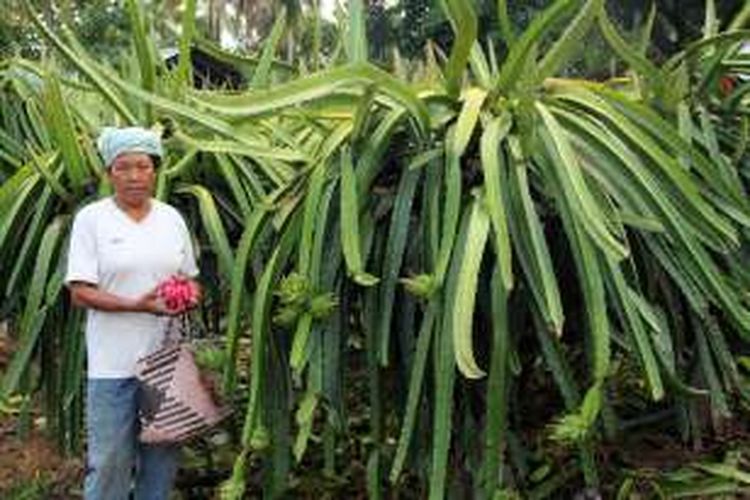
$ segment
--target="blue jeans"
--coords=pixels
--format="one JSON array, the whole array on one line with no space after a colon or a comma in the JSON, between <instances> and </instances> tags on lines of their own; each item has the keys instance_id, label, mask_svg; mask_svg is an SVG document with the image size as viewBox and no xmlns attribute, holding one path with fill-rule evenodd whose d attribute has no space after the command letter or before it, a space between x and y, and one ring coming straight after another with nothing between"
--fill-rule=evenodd
<instances>
[{"instance_id":1,"label":"blue jeans","mask_svg":"<svg viewBox=\"0 0 750 500\"><path fill-rule=\"evenodd\" d=\"M87 427L88 447L87 466L84 490L86 500L128 500L133 489L135 500L166 500L169 496L177 466L178 448L174 446L159 446L145 445L138 442L138 392L139 384L135 378L116 379L89 379L87 389Z\"/></svg>"}]
</instances>

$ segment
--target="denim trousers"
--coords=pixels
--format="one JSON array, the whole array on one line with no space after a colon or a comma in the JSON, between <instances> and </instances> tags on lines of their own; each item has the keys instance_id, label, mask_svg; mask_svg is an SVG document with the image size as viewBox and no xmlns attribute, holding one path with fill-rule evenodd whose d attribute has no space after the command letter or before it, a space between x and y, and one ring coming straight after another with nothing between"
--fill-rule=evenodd
<instances>
[{"instance_id":1,"label":"denim trousers","mask_svg":"<svg viewBox=\"0 0 750 500\"><path fill-rule=\"evenodd\" d=\"M177 467L179 449L175 446L147 445L138 442L138 398L139 382L134 378L116 379L89 379L87 385L87 464L84 490L85 500L128 500L133 493L135 500L168 500Z\"/></svg>"}]
</instances>

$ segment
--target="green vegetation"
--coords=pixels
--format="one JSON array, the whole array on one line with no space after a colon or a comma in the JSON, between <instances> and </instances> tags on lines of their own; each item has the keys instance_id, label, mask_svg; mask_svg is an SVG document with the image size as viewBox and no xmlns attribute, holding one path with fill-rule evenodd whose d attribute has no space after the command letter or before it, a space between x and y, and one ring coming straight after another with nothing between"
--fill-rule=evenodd
<instances>
[{"instance_id":1,"label":"green vegetation","mask_svg":"<svg viewBox=\"0 0 750 500\"><path fill-rule=\"evenodd\" d=\"M448 0L439 3L453 33L444 50L428 43L423 60L395 60L389 70L370 62L364 2L349 0L349 13L327 58L314 53L279 64L288 17L281 14L256 58L220 55L249 77L247 90L196 89L186 55L194 41L195 2L186 2L180 64L171 69L159 58L138 0L126 1L134 48L116 66L90 54L68 28L51 29L26 0L20 2L51 54L46 59L5 58L0 64L0 289L16 350L0 384L0 403L10 412L39 394L53 434L63 448L77 453L81 449L82 314L69 306L61 283L68 229L75 210L107 191L92 139L103 123L138 123L163 129L169 154L159 172L157 194L187 214L199 246L207 294L201 325L225 352L207 351L205 365L222 365L222 387L237 407L221 496L232 499L261 487L270 498L299 487L303 469L315 467L325 479L311 489L337 489L337 482L353 480L376 499L390 492L433 499L568 496L588 488L612 496L637 491L747 491L747 466L741 449L670 475L655 475L625 459L625 443L640 431L696 446L748 411L747 342L750 332L748 159L749 115L748 56L740 53L747 13L720 25L713 1L707 1L702 35L665 60L648 58L654 14L627 37L609 17L604 0L555 0L519 31L502 1L492 4L500 29L488 32L472 3ZM618 78L591 80L560 78L594 33L627 70ZM313 47L320 47L320 32L313 30Z\"/></svg>"}]
</instances>

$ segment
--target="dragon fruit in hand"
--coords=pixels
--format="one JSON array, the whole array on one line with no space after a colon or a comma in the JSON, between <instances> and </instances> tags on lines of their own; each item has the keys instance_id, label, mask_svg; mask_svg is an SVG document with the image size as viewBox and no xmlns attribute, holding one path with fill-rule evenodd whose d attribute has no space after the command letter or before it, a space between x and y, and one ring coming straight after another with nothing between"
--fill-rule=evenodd
<instances>
[{"instance_id":1,"label":"dragon fruit in hand","mask_svg":"<svg viewBox=\"0 0 750 500\"><path fill-rule=\"evenodd\" d=\"M160 283L157 287L156 293L170 311L178 312L182 312L191 308L198 304L199 291L195 283L184 277L175 275Z\"/></svg>"}]
</instances>

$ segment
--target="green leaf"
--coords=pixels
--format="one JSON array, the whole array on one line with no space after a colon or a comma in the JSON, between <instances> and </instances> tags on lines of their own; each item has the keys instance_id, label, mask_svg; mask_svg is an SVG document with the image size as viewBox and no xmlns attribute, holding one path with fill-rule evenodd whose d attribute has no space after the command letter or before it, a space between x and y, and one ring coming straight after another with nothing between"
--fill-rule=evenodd
<instances>
[{"instance_id":1,"label":"green leaf","mask_svg":"<svg viewBox=\"0 0 750 500\"><path fill-rule=\"evenodd\" d=\"M555 43L547 50L544 57L540 62L536 78L539 83L546 78L553 76L568 62L575 52L580 52L595 18L603 8L604 0L587 0L578 13Z\"/></svg>"},{"instance_id":2,"label":"green leaf","mask_svg":"<svg viewBox=\"0 0 750 500\"><path fill-rule=\"evenodd\" d=\"M356 163L356 168L357 186L358 192L363 193L369 192L372 184L378 173L385 165L384 157L387 152L394 134L396 132L401 121L405 116L402 110L393 110L381 119L374 131L370 132L359 153ZM360 204L360 209L365 205ZM359 203L363 203L364 199Z\"/></svg>"},{"instance_id":3,"label":"green leaf","mask_svg":"<svg viewBox=\"0 0 750 500\"><path fill-rule=\"evenodd\" d=\"M635 296L642 300L638 294L628 288L622 272L617 263L607 260L607 265L612 286L611 291L615 297L622 323L631 334L650 388L652 400L659 401L664 397L664 390L656 357L654 353L646 330L641 319L642 314L639 314L641 302L635 302ZM660 327L656 321L648 325L655 330Z\"/></svg>"},{"instance_id":4,"label":"green leaf","mask_svg":"<svg viewBox=\"0 0 750 500\"><path fill-rule=\"evenodd\" d=\"M457 96L460 91L461 81L473 47L476 41L478 26L477 18L471 3L463 0L442 0L441 5L451 23L455 37L445 72L447 90L450 95Z\"/></svg>"},{"instance_id":5,"label":"green leaf","mask_svg":"<svg viewBox=\"0 0 750 500\"><path fill-rule=\"evenodd\" d=\"M155 50L148 32L148 27L142 14L139 0L126 0L126 6L133 31L133 40L139 65L142 88L148 92L154 92L156 85L156 72L157 64L155 54ZM153 123L153 111L151 107L148 103L144 103L146 125L149 126Z\"/></svg>"},{"instance_id":6,"label":"green leaf","mask_svg":"<svg viewBox=\"0 0 750 500\"><path fill-rule=\"evenodd\" d=\"M79 192L88 179L88 174L82 153L79 147L78 139L73 120L69 112L57 78L53 74L47 76L44 92L44 111L47 119L48 129L56 145L60 151L66 172L74 189Z\"/></svg>"},{"instance_id":7,"label":"green leaf","mask_svg":"<svg viewBox=\"0 0 750 500\"><path fill-rule=\"evenodd\" d=\"M703 38L708 39L717 35L719 27L719 21L717 18L716 5L714 0L705 0L705 16L703 30Z\"/></svg>"},{"instance_id":8,"label":"green leaf","mask_svg":"<svg viewBox=\"0 0 750 500\"><path fill-rule=\"evenodd\" d=\"M243 217L246 219L250 214L252 210L249 198L238 176L236 171L227 156L223 154L217 154L215 157L219 170L229 187L235 201L239 207Z\"/></svg>"},{"instance_id":9,"label":"green leaf","mask_svg":"<svg viewBox=\"0 0 750 500\"><path fill-rule=\"evenodd\" d=\"M240 143L245 143L246 141L230 124L210 114L195 109L195 106L189 106L164 97L149 93L113 75L105 74L104 78L123 91L151 104L167 113L185 118L194 122L225 137L233 139Z\"/></svg>"},{"instance_id":10,"label":"green leaf","mask_svg":"<svg viewBox=\"0 0 750 500\"><path fill-rule=\"evenodd\" d=\"M0 186L0 248L4 248L8 244L7 239L12 229L18 222L20 218L29 214L20 211L26 204L31 202L34 189L40 182L40 175L24 167L17 172L13 177Z\"/></svg>"},{"instance_id":11,"label":"green leaf","mask_svg":"<svg viewBox=\"0 0 750 500\"><path fill-rule=\"evenodd\" d=\"M588 389L585 395L580 409L580 413L587 425L593 426L597 418L602 407L602 389L601 384L597 383Z\"/></svg>"},{"instance_id":12,"label":"green leaf","mask_svg":"<svg viewBox=\"0 0 750 500\"><path fill-rule=\"evenodd\" d=\"M289 365L296 373L300 373L304 367L306 351L314 317L310 314L304 312L301 316L297 324L297 328L294 335L290 355Z\"/></svg>"},{"instance_id":13,"label":"green leaf","mask_svg":"<svg viewBox=\"0 0 750 500\"><path fill-rule=\"evenodd\" d=\"M509 141L510 157L512 161L508 181L503 183L508 191L510 228L513 244L538 308L548 326L559 335L562 333L564 318L559 290L553 266L541 223L529 191L528 178L528 164L517 137L510 136Z\"/></svg>"},{"instance_id":14,"label":"green leaf","mask_svg":"<svg viewBox=\"0 0 750 500\"><path fill-rule=\"evenodd\" d=\"M237 142L214 140L196 140L182 133L175 134L176 138L191 148L199 151L247 156L256 160L265 159L270 159L282 162L305 162L310 161L310 157L302 150L294 150L287 148L279 148L269 147L266 141L255 140L245 136L240 139L239 135L231 132L232 136L241 140ZM277 177L286 177L282 172L275 172L268 168L263 168L264 172L272 178ZM262 167L268 167L267 163Z\"/></svg>"},{"instance_id":15,"label":"green leaf","mask_svg":"<svg viewBox=\"0 0 750 500\"><path fill-rule=\"evenodd\" d=\"M454 309L460 264L463 260L463 254L464 247L459 246L452 252L450 269L446 278L446 282L441 294L446 305L443 309L441 322L436 332L436 352L434 362L435 385L434 396L432 454L429 481L429 500L443 500L446 490L446 478L448 470L448 457L451 443L455 374L455 356L452 332ZM463 221L468 223L468 217L463 217ZM464 233L466 228L461 228L460 233Z\"/></svg>"},{"instance_id":16,"label":"green leaf","mask_svg":"<svg viewBox=\"0 0 750 500\"><path fill-rule=\"evenodd\" d=\"M402 265L412 220L411 214L412 204L417 186L421 176L421 170L409 170L402 176L399 186L391 217L384 258L383 279L379 299L380 317L378 325L381 342L379 353L379 360L382 366L388 366L389 340L391 336L391 323L393 312L395 292L399 274Z\"/></svg>"},{"instance_id":17,"label":"green leaf","mask_svg":"<svg viewBox=\"0 0 750 500\"><path fill-rule=\"evenodd\" d=\"M458 118L456 125L452 153L459 157L463 156L470 141L479 118L479 114L488 92L475 87L466 90L464 97L464 104Z\"/></svg>"},{"instance_id":18,"label":"green leaf","mask_svg":"<svg viewBox=\"0 0 750 500\"><path fill-rule=\"evenodd\" d=\"M507 92L513 89L522 82L533 80L532 75L523 74L529 65L529 58L534 56L535 52L532 48L538 44L550 28L563 20L578 2L574 0L556 0L552 5L536 16L529 26L513 44L510 51L501 68L496 85L499 90Z\"/></svg>"},{"instance_id":19,"label":"green leaf","mask_svg":"<svg viewBox=\"0 0 750 500\"><path fill-rule=\"evenodd\" d=\"M539 341L544 361L554 380L562 397L566 411L570 412L574 411L580 402L580 391L577 384L572 370L563 354L563 348L558 337L550 329L545 323L546 320L541 316L537 308L532 308L533 329L536 336Z\"/></svg>"},{"instance_id":20,"label":"green leaf","mask_svg":"<svg viewBox=\"0 0 750 500\"><path fill-rule=\"evenodd\" d=\"M19 347L13 357L2 379L2 384L0 388L0 401L5 401L17 388L22 374L27 368L38 337L46 318L47 306L43 303L45 287L53 265L53 259L58 247L63 228L67 221L67 217L61 216L54 219L47 227L41 241L30 283L25 305L19 328Z\"/></svg>"},{"instance_id":21,"label":"green leaf","mask_svg":"<svg viewBox=\"0 0 750 500\"><path fill-rule=\"evenodd\" d=\"M648 16L642 27L639 39L638 51L641 56L645 58L647 54L651 41L654 24L657 16L657 7L656 2L652 2L650 7Z\"/></svg>"},{"instance_id":22,"label":"green leaf","mask_svg":"<svg viewBox=\"0 0 750 500\"><path fill-rule=\"evenodd\" d=\"M573 257L585 305L586 325L589 338L587 345L590 355L592 378L596 384L605 379L609 373L610 345L610 333L604 289L597 251L583 227L586 223L576 212L570 194L566 192L562 178L565 174L546 158L541 157L537 160L543 168L549 188L556 198L556 203Z\"/></svg>"},{"instance_id":23,"label":"green leaf","mask_svg":"<svg viewBox=\"0 0 750 500\"><path fill-rule=\"evenodd\" d=\"M494 82L493 81L489 64L483 52L479 41L475 41L472 47L471 53L469 61L472 71L476 77L481 87L486 90L491 90Z\"/></svg>"},{"instance_id":24,"label":"green leaf","mask_svg":"<svg viewBox=\"0 0 750 500\"><path fill-rule=\"evenodd\" d=\"M134 124L138 121L120 98L109 85L103 77L102 73L88 55L79 53L75 51L67 45L62 42L47 26L39 20L39 15L33 8L28 0L22 0L22 4L32 22L46 39L50 41L52 45L64 55L83 75L87 77L102 95L114 108L128 124Z\"/></svg>"},{"instance_id":25,"label":"green leaf","mask_svg":"<svg viewBox=\"0 0 750 500\"><path fill-rule=\"evenodd\" d=\"M730 23L728 29L730 31L738 30L746 26L750 20L750 4L745 4L742 8L736 15L734 19Z\"/></svg>"},{"instance_id":26,"label":"green leaf","mask_svg":"<svg viewBox=\"0 0 750 500\"><path fill-rule=\"evenodd\" d=\"M362 286L372 286L378 282L377 278L366 273L363 268L361 253L359 223L359 205L356 179L353 168L349 149L345 147L341 153L341 185L340 220L341 238L343 251L348 270L353 279Z\"/></svg>"},{"instance_id":27,"label":"green leaf","mask_svg":"<svg viewBox=\"0 0 750 500\"><path fill-rule=\"evenodd\" d=\"M513 46L515 39L515 35L510 16L509 17L508 11L507 0L497 0L497 6L498 18L500 26L501 35L507 47L510 48Z\"/></svg>"},{"instance_id":28,"label":"green leaf","mask_svg":"<svg viewBox=\"0 0 750 500\"><path fill-rule=\"evenodd\" d=\"M70 204L74 198L73 194L67 190L60 182L60 178L65 171L60 162L61 156L59 152L54 153L41 157L32 153L33 159L31 163L36 171L43 177L47 187L53 190L56 195ZM52 169L56 170L53 173Z\"/></svg>"},{"instance_id":29,"label":"green leaf","mask_svg":"<svg viewBox=\"0 0 750 500\"><path fill-rule=\"evenodd\" d=\"M509 132L512 125L512 119L510 113L504 113L492 120L483 132L481 140L481 163L484 176L485 200L494 232L494 238L499 270L504 285L507 291L513 288L512 254L508 224L506 217L505 208L508 204L505 198L501 180L508 177L503 173L506 167L501 148L501 143Z\"/></svg>"},{"instance_id":30,"label":"green leaf","mask_svg":"<svg viewBox=\"0 0 750 500\"><path fill-rule=\"evenodd\" d=\"M188 86L192 87L193 80L192 61L192 42L195 35L196 11L197 0L186 0L185 6L182 16L182 27L179 45L179 57L178 66L176 70L177 78L177 89Z\"/></svg>"},{"instance_id":31,"label":"green leaf","mask_svg":"<svg viewBox=\"0 0 750 500\"><path fill-rule=\"evenodd\" d=\"M456 302L452 306L453 315L452 324L453 343L455 347L456 364L460 372L467 378L474 379L485 376L485 372L478 367L475 360L473 350L473 326L474 310L479 272L490 227L489 217L484 210L481 200L476 199L472 202L470 210L467 214L468 222L461 225L466 229L459 236L456 246L463 246L462 259L456 285L455 298Z\"/></svg>"},{"instance_id":32,"label":"green leaf","mask_svg":"<svg viewBox=\"0 0 750 500\"><path fill-rule=\"evenodd\" d=\"M367 87L356 108L354 115L354 121L351 134L353 144L357 144L358 141L362 140L362 136L367 129L373 114L374 92L372 87Z\"/></svg>"},{"instance_id":33,"label":"green leaf","mask_svg":"<svg viewBox=\"0 0 750 500\"><path fill-rule=\"evenodd\" d=\"M266 374L268 339L269 316L273 293L271 287L276 281L287 260L292 249L292 244L297 233L299 220L292 220L286 227L282 237L265 266L255 291L253 299L251 324L253 335L250 374L250 387L242 433L242 443L244 451L248 449L254 436L258 430L263 428L259 421L262 410L260 398ZM242 452L236 459L232 478L235 483L242 483L245 472L242 466L244 458Z\"/></svg>"},{"instance_id":34,"label":"green leaf","mask_svg":"<svg viewBox=\"0 0 750 500\"><path fill-rule=\"evenodd\" d=\"M237 246L236 256L231 273L229 301L229 307L226 318L227 326L225 335L226 341L226 362L223 375L223 386L225 394L231 394L235 388L236 380L236 367L237 349L241 323L243 298L246 292L245 279L247 266L257 248L257 244L270 216L269 212L262 210L256 210L247 218L242 235Z\"/></svg>"},{"instance_id":35,"label":"green leaf","mask_svg":"<svg viewBox=\"0 0 750 500\"><path fill-rule=\"evenodd\" d=\"M727 418L731 418L732 414L729 406L729 402L719 380L715 365L710 352L706 338L706 334L702 326L698 324L696 330L696 341L700 368L709 392L711 407L711 413L712 421L715 427L719 425L720 419Z\"/></svg>"},{"instance_id":36,"label":"green leaf","mask_svg":"<svg viewBox=\"0 0 750 500\"><path fill-rule=\"evenodd\" d=\"M282 7L264 44L263 51L259 62L253 74L252 79L249 84L249 87L254 89L267 87L270 83L271 69L275 54L278 48L279 43L285 31L287 13L285 7Z\"/></svg>"},{"instance_id":37,"label":"green leaf","mask_svg":"<svg viewBox=\"0 0 750 500\"><path fill-rule=\"evenodd\" d=\"M396 483L401 473L412 438L419 405L422 398L421 394L430 345L431 345L436 318L440 317L440 307L438 299L434 299L428 304L427 309L423 317L418 336L415 356L410 376L405 410L398 442L389 477L390 483Z\"/></svg>"},{"instance_id":38,"label":"green leaf","mask_svg":"<svg viewBox=\"0 0 750 500\"><path fill-rule=\"evenodd\" d=\"M609 228L606 217L587 187L582 171L576 156L562 128L547 108L538 102L536 106L546 127L547 133L542 134L542 138L553 161L563 193L570 204L572 209L582 226L602 250L616 260L620 260L629 254L627 247L614 236Z\"/></svg>"},{"instance_id":39,"label":"green leaf","mask_svg":"<svg viewBox=\"0 0 750 500\"><path fill-rule=\"evenodd\" d=\"M444 182L445 186L444 210L435 273L435 288L441 287L449 266L459 220L461 196L461 174L460 157L457 153L455 146L456 136L456 128L450 128L447 133L445 146L446 150Z\"/></svg>"},{"instance_id":40,"label":"green leaf","mask_svg":"<svg viewBox=\"0 0 750 500\"><path fill-rule=\"evenodd\" d=\"M305 199L303 224L300 239L300 245L298 253L298 270L303 276L308 276L312 254L313 239L315 232L319 207L326 179L327 171L327 163L321 163L314 168L309 178L307 194Z\"/></svg>"},{"instance_id":41,"label":"green leaf","mask_svg":"<svg viewBox=\"0 0 750 500\"><path fill-rule=\"evenodd\" d=\"M637 50L631 48L618 32L606 13L606 9L602 8L599 14L599 25L602 35L616 54L634 70L644 76L649 82L654 89L658 91L661 87L662 81L661 71Z\"/></svg>"},{"instance_id":42,"label":"green leaf","mask_svg":"<svg viewBox=\"0 0 750 500\"><path fill-rule=\"evenodd\" d=\"M484 461L482 465L482 474L484 490L489 498L491 492L496 491L502 477L504 448L507 444L508 408L509 410L508 389L510 381L509 358L511 343L508 319L508 294L498 265L494 269L491 279L492 323L493 336L491 350L490 368L487 385L486 394L487 405L485 414L484 445Z\"/></svg>"},{"instance_id":43,"label":"green leaf","mask_svg":"<svg viewBox=\"0 0 750 500\"><path fill-rule=\"evenodd\" d=\"M423 152L415 156L410 162L408 166L408 170L420 169L421 168L435 160L443 156L444 152L441 148L435 148Z\"/></svg>"},{"instance_id":44,"label":"green leaf","mask_svg":"<svg viewBox=\"0 0 750 500\"><path fill-rule=\"evenodd\" d=\"M718 463L695 463L693 467L715 476L731 479L745 485L750 485L750 473L741 470L734 466Z\"/></svg>"},{"instance_id":45,"label":"green leaf","mask_svg":"<svg viewBox=\"0 0 750 500\"><path fill-rule=\"evenodd\" d=\"M318 406L319 396L317 393L308 391L305 395L300 403L297 411L295 415L295 421L299 427L299 431L293 447L293 453L296 461L299 463L303 457L310 437L311 436L315 410Z\"/></svg>"},{"instance_id":46,"label":"green leaf","mask_svg":"<svg viewBox=\"0 0 750 500\"><path fill-rule=\"evenodd\" d=\"M702 198L697 185L677 160L677 153L688 155L707 183L713 184L719 193L731 193L733 189L725 187L714 171L715 167L680 138L676 131L647 107L631 103L620 95L606 92L601 95L605 100L598 97L581 88L577 88L570 94L566 93L566 100L570 96L572 101L579 103L591 110L594 114L606 117L616 133L624 135L635 147L636 151L653 160L652 164L659 176L665 176L674 192L679 197L680 205L701 218L704 231L715 231L716 236L726 243L736 241L736 230ZM659 143L668 142L671 146L666 151ZM608 103L617 103L618 109L611 107ZM623 115L620 110L628 113Z\"/></svg>"},{"instance_id":47,"label":"green leaf","mask_svg":"<svg viewBox=\"0 0 750 500\"><path fill-rule=\"evenodd\" d=\"M222 222L215 204L214 199L210 192L204 186L198 185L190 185L176 189L176 193L192 194L198 202L200 215L202 223L212 245L212 249L217 255L220 268L229 282L231 280L234 264L234 256Z\"/></svg>"},{"instance_id":48,"label":"green leaf","mask_svg":"<svg viewBox=\"0 0 750 500\"><path fill-rule=\"evenodd\" d=\"M9 296L19 287L23 274L31 262L26 262L36 257L30 254L32 250L37 248L44 232L44 225L49 215L50 205L50 201L52 193L51 188L45 187L42 193L36 201L33 210L34 215L31 221L24 230L25 235L23 243L19 251L14 257L15 261L10 277L7 282L6 295Z\"/></svg>"},{"instance_id":49,"label":"green leaf","mask_svg":"<svg viewBox=\"0 0 750 500\"><path fill-rule=\"evenodd\" d=\"M364 4L363 0L348 0L349 12L348 35L348 46L349 60L353 63L363 63L367 61L368 52L367 41L366 16Z\"/></svg>"},{"instance_id":50,"label":"green leaf","mask_svg":"<svg viewBox=\"0 0 750 500\"><path fill-rule=\"evenodd\" d=\"M190 98L198 106L213 111L221 116L234 119L254 117L274 112L281 109L329 96L345 89L359 88L363 86L371 86L405 109L414 117L421 132L426 135L430 122L427 108L408 85L396 79L387 73L368 63L358 63L329 69L276 86L267 90L256 90L237 95L210 96L203 94Z\"/></svg>"}]
</instances>

